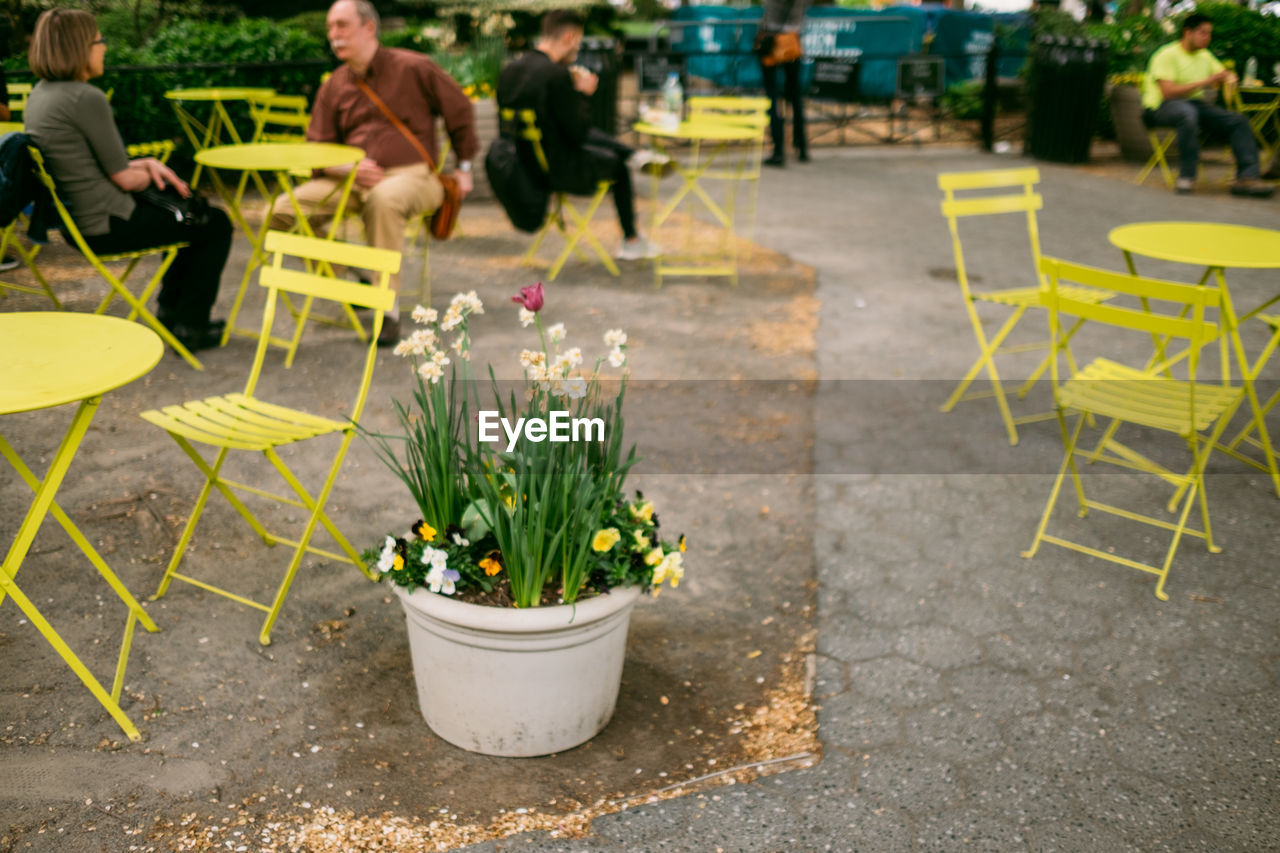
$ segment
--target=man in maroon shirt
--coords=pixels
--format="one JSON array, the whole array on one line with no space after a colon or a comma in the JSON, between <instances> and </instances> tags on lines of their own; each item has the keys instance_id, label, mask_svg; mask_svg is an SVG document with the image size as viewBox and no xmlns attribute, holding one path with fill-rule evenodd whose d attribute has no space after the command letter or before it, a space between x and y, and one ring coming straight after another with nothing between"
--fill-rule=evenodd
<instances>
[{"instance_id":1,"label":"man in maroon shirt","mask_svg":"<svg viewBox=\"0 0 1280 853\"><path fill-rule=\"evenodd\" d=\"M367 156L356 165L331 168L297 188L295 193L316 228L331 218L339 193L336 189L354 167L356 175L347 210L362 216L368 241L373 246L401 251L407 221L435 210L444 198L440 181L424 161L418 149L359 85L369 87L436 161L438 157L435 129L436 116L443 118L457 159L456 177L464 194L472 189L471 165L478 148L472 104L457 83L429 57L412 51L382 47L378 40L379 16L369 0L339 0L332 5L327 16L328 39L335 54L342 63L318 92L307 133L307 140L349 144L364 149ZM294 210L287 197L280 197L272 209L271 228L288 229L294 224ZM378 345L393 345L400 337L398 305L385 319ZM399 275L392 277L391 287L399 291Z\"/></svg>"}]
</instances>

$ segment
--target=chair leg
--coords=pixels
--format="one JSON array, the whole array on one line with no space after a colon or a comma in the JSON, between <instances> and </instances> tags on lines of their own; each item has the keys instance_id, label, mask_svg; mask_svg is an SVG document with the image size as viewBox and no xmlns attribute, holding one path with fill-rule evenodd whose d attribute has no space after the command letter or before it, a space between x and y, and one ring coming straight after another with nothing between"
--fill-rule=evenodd
<instances>
[{"instance_id":1,"label":"chair leg","mask_svg":"<svg viewBox=\"0 0 1280 853\"><path fill-rule=\"evenodd\" d=\"M1007 402L999 376L992 357L1026 311L1025 307L1018 308L989 341L985 337L979 320L970 305L971 318L980 347L980 354L946 402L940 409L944 413L952 410L957 403L963 399L966 391L983 368L987 370L992 386L992 394L995 398L1007 431L1011 445L1016 445L1018 441L1016 426Z\"/></svg>"},{"instance_id":2,"label":"chair leg","mask_svg":"<svg viewBox=\"0 0 1280 853\"><path fill-rule=\"evenodd\" d=\"M260 631L259 642L265 646L271 643L270 633L278 616L305 553L311 550L309 544L317 523L322 523L347 554L348 558L363 571L368 574L360 559L359 555L328 517L323 509L329 497L354 431L347 431L344 435L340 448L333 461L327 478L318 495L313 499L274 450L269 449L263 452L301 500L311 511L302 534L296 543L290 563L280 584Z\"/></svg>"},{"instance_id":3,"label":"chair leg","mask_svg":"<svg viewBox=\"0 0 1280 853\"><path fill-rule=\"evenodd\" d=\"M1058 418L1064 441L1065 452L1047 503L1036 530L1031 546L1020 554L1025 558L1030 558L1035 555L1041 542L1044 538L1048 523L1059 496L1063 482L1069 469L1071 470L1079 488L1078 475L1074 468L1074 448L1083 427L1083 416L1078 420L1074 432L1069 435L1065 417L1061 410L1058 410Z\"/></svg>"}]
</instances>

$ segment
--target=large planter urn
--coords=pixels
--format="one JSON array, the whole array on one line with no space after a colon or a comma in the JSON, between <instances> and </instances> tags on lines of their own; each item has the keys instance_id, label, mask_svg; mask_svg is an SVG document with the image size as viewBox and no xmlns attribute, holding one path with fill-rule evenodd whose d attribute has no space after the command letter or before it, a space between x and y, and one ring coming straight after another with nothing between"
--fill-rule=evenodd
<instances>
[{"instance_id":1,"label":"large planter urn","mask_svg":"<svg viewBox=\"0 0 1280 853\"><path fill-rule=\"evenodd\" d=\"M428 726L443 739L466 750L497 756L530 757L562 751L584 743L604 728L613 714L620 685L630 614L641 592L635 587L620 588L575 604L519 609L481 606L458 601L419 587L411 593L399 586L394 589L405 611L412 661L421 709Z\"/></svg>"},{"instance_id":2,"label":"large planter urn","mask_svg":"<svg viewBox=\"0 0 1280 853\"><path fill-rule=\"evenodd\" d=\"M1149 131L1142 120L1143 111L1140 87L1130 84L1113 85L1110 94L1110 102L1111 114L1116 133L1116 137L1122 156L1126 159L1134 162L1145 163L1153 153L1149 138Z\"/></svg>"}]
</instances>

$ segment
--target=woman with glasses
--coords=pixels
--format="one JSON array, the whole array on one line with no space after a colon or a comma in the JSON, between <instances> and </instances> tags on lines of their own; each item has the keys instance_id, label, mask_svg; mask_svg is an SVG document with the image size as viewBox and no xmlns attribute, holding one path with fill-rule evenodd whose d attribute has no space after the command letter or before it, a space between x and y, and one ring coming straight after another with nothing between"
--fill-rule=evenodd
<instances>
[{"instance_id":1,"label":"woman with glasses","mask_svg":"<svg viewBox=\"0 0 1280 853\"><path fill-rule=\"evenodd\" d=\"M188 243L165 274L158 298L157 318L191 351L218 345L223 324L209 320L233 236L229 219L223 211L211 208L204 223L192 226L177 221L172 214L133 195L151 186L187 197L192 191L168 166L151 157L129 160L105 93L87 81L103 75L106 44L91 13L79 10L54 9L39 15L29 48L29 65L39 81L30 94L25 115L25 129L40 149L61 198L92 251L109 255L181 242Z\"/></svg>"}]
</instances>

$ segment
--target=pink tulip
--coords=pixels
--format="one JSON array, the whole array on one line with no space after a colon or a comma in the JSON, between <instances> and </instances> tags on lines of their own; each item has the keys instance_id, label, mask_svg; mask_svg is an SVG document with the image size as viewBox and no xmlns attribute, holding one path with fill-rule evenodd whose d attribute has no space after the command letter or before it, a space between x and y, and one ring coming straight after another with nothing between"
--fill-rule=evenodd
<instances>
[{"instance_id":1,"label":"pink tulip","mask_svg":"<svg viewBox=\"0 0 1280 853\"><path fill-rule=\"evenodd\" d=\"M524 287L520 287L520 295L512 297L512 301L522 305L525 309L533 312L537 312L543 307L544 301L544 285L540 282L532 286Z\"/></svg>"}]
</instances>

